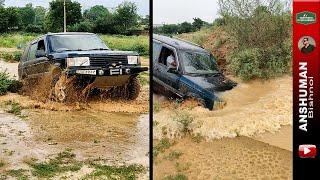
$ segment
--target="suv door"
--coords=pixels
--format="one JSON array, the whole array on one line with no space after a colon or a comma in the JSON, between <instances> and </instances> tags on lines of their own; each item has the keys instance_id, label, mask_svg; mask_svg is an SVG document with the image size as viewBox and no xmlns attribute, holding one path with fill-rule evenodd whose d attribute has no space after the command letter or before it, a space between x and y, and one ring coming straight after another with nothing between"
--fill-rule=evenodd
<instances>
[{"instance_id":1,"label":"suv door","mask_svg":"<svg viewBox=\"0 0 320 180\"><path fill-rule=\"evenodd\" d=\"M27 78L26 64L28 56L28 53L31 45L29 43L25 48L20 60L20 62L18 66L18 72L19 80L24 79L26 76Z\"/></svg>"},{"instance_id":2,"label":"suv door","mask_svg":"<svg viewBox=\"0 0 320 180\"><path fill-rule=\"evenodd\" d=\"M30 76L37 76L42 74L48 72L48 68L50 67L50 63L48 58L45 56L37 56L39 55L38 51L43 51L41 55L45 54L46 50L46 47L44 39L41 39L32 43L31 43L27 57L26 67L26 71L29 77Z\"/></svg>"},{"instance_id":3,"label":"suv door","mask_svg":"<svg viewBox=\"0 0 320 180\"><path fill-rule=\"evenodd\" d=\"M154 70L153 72L155 77L168 89L179 95L181 94L178 90L178 86L181 75L179 73L175 73L169 72L168 73L169 69L166 63L166 58L168 57L163 57L163 53L164 49L168 50L168 49L172 51L174 55L177 62L179 62L177 54L176 49L170 46L154 40L153 42L153 46L154 50L157 50L157 53L152 53L154 54L153 61L154 66Z\"/></svg>"}]
</instances>

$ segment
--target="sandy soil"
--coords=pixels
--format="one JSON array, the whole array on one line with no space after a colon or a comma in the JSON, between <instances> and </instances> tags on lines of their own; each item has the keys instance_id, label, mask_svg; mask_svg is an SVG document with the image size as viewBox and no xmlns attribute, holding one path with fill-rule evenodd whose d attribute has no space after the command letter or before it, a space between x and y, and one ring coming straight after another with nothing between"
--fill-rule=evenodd
<instances>
[{"instance_id":1,"label":"sandy soil","mask_svg":"<svg viewBox=\"0 0 320 180\"><path fill-rule=\"evenodd\" d=\"M156 125L153 130L155 146L159 145L160 139L164 138L168 138L175 142L170 148L161 153L155 158L154 171L154 179L162 179L169 175L173 176L179 174L184 174L190 179L291 179L292 167L292 94L287 92L292 92L292 78L285 75L285 77L267 81L254 81L247 83L241 82L235 89L219 95L226 103L225 107L211 111L198 106L192 101L187 101L177 106L176 103L167 99L162 96L154 96L154 101L159 104L160 111L154 115L154 120ZM191 135L186 136L181 131L181 124L172 119L178 114L188 114L193 117L193 121L189 126ZM180 157L174 160L169 160L166 158L172 151L177 151L183 153ZM197 136L201 137L199 143L196 142Z\"/></svg>"},{"instance_id":2,"label":"sandy soil","mask_svg":"<svg viewBox=\"0 0 320 180\"><path fill-rule=\"evenodd\" d=\"M7 71L5 72L9 73L12 78L18 79L18 63L9 63L5 62L0 59L0 72Z\"/></svg>"},{"instance_id":3,"label":"sandy soil","mask_svg":"<svg viewBox=\"0 0 320 180\"><path fill-rule=\"evenodd\" d=\"M164 176L179 174L185 174L190 179L250 179L254 180L259 179L292 179L292 152L285 150L245 137L238 137L236 138L226 138L219 140L215 140L211 142L204 142L196 143L188 138L181 139L164 153L155 159L154 174L154 179L163 179ZM174 150L183 153L177 160L166 160L164 157Z\"/></svg>"}]
</instances>

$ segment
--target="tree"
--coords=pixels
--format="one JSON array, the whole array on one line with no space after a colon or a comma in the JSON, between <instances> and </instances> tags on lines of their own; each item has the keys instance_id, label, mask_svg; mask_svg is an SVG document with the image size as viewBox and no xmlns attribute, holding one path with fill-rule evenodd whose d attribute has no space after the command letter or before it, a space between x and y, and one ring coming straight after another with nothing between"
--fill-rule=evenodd
<instances>
[{"instance_id":1,"label":"tree","mask_svg":"<svg viewBox=\"0 0 320 180\"><path fill-rule=\"evenodd\" d=\"M205 21L204 21L199 18L193 18L193 23L192 24L195 29L199 30L205 25Z\"/></svg>"},{"instance_id":2,"label":"tree","mask_svg":"<svg viewBox=\"0 0 320 180\"><path fill-rule=\"evenodd\" d=\"M6 9L6 14L8 22L8 28L11 29L18 28L19 24L19 16L18 9L15 7L10 7Z\"/></svg>"},{"instance_id":3,"label":"tree","mask_svg":"<svg viewBox=\"0 0 320 180\"><path fill-rule=\"evenodd\" d=\"M27 25L35 23L34 22L35 16L35 12L33 8L31 3L27 4L26 5L26 6L19 9L19 18L20 22L19 24L20 28L24 29Z\"/></svg>"},{"instance_id":4,"label":"tree","mask_svg":"<svg viewBox=\"0 0 320 180\"><path fill-rule=\"evenodd\" d=\"M101 5L98 5L94 6L89 9L84 11L83 17L86 19L90 20L91 21L95 21L100 17L105 17L105 16L110 14L108 10L108 9Z\"/></svg>"},{"instance_id":5,"label":"tree","mask_svg":"<svg viewBox=\"0 0 320 180\"><path fill-rule=\"evenodd\" d=\"M8 28L8 19L6 13L6 9L4 7L0 7L0 32L6 32Z\"/></svg>"},{"instance_id":6,"label":"tree","mask_svg":"<svg viewBox=\"0 0 320 180\"><path fill-rule=\"evenodd\" d=\"M46 14L46 9L44 7L38 6L34 8L35 14L35 22L33 22L37 25L41 25L42 27L44 23L44 19Z\"/></svg>"},{"instance_id":7,"label":"tree","mask_svg":"<svg viewBox=\"0 0 320 180\"><path fill-rule=\"evenodd\" d=\"M178 32L181 33L183 33L194 32L195 30L194 26L190 23L188 22L184 22L180 24Z\"/></svg>"},{"instance_id":8,"label":"tree","mask_svg":"<svg viewBox=\"0 0 320 180\"><path fill-rule=\"evenodd\" d=\"M114 17L115 27L119 33L128 33L129 30L134 27L138 24L138 19L137 8L136 4L131 2L126 1L124 2L118 6L114 14Z\"/></svg>"},{"instance_id":9,"label":"tree","mask_svg":"<svg viewBox=\"0 0 320 180\"><path fill-rule=\"evenodd\" d=\"M47 31L56 32L63 31L63 21L64 23L63 17L64 19L63 12L63 0L54 0L50 2L50 4L49 11L45 19L45 30ZM76 2L72 2L71 0L66 0L66 7L67 25L70 26L80 22L82 18L81 7L80 3Z\"/></svg>"}]
</instances>

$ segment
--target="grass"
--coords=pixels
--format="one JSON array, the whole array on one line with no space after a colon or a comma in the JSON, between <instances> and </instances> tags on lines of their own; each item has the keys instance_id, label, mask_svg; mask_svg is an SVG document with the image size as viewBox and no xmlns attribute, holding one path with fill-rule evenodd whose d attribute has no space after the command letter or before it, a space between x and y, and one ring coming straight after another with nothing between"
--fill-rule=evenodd
<instances>
[{"instance_id":1,"label":"grass","mask_svg":"<svg viewBox=\"0 0 320 180\"><path fill-rule=\"evenodd\" d=\"M144 56L149 54L149 37L144 35L138 36L133 36L113 35L99 35L100 37L106 44L109 48L114 49L126 51L137 51L139 54ZM4 34L0 35L0 47L7 48L14 48L23 49L26 45L29 42L33 40L37 37L41 35L41 34L18 33L17 33L6 33L8 34Z\"/></svg>"},{"instance_id":2,"label":"grass","mask_svg":"<svg viewBox=\"0 0 320 180\"><path fill-rule=\"evenodd\" d=\"M138 78L140 82L141 85L144 86L149 84L149 73L147 72L141 72L143 73L139 73Z\"/></svg>"},{"instance_id":3,"label":"grass","mask_svg":"<svg viewBox=\"0 0 320 180\"><path fill-rule=\"evenodd\" d=\"M166 159L172 161L178 159L179 159L179 158L183 153L179 151L175 150L171 152L170 152L168 156L164 157Z\"/></svg>"},{"instance_id":4,"label":"grass","mask_svg":"<svg viewBox=\"0 0 320 180\"><path fill-rule=\"evenodd\" d=\"M0 52L0 58L1 58L6 62L19 62L22 55L22 52L20 51L15 51L13 52Z\"/></svg>"},{"instance_id":5,"label":"grass","mask_svg":"<svg viewBox=\"0 0 320 180\"><path fill-rule=\"evenodd\" d=\"M95 169L91 174L86 176L84 179L94 179L98 178L107 179L124 179L133 180L137 178L137 174L139 174L145 171L145 168L141 165L135 165L137 164L126 166L112 166L106 165L94 164L92 165Z\"/></svg>"},{"instance_id":6,"label":"grass","mask_svg":"<svg viewBox=\"0 0 320 180\"><path fill-rule=\"evenodd\" d=\"M212 28L210 27L205 27L207 28L203 28L200 30L195 32L189 33L184 33L177 36L177 38L183 39L191 42L202 46L206 41L212 30Z\"/></svg>"},{"instance_id":7,"label":"grass","mask_svg":"<svg viewBox=\"0 0 320 180\"><path fill-rule=\"evenodd\" d=\"M198 132L195 136L194 133L191 137L192 141L198 143L199 143L204 140L204 137L200 134Z\"/></svg>"},{"instance_id":8,"label":"grass","mask_svg":"<svg viewBox=\"0 0 320 180\"><path fill-rule=\"evenodd\" d=\"M181 173L179 173L175 175L170 175L166 176L163 180L188 180L188 177L185 175Z\"/></svg>"},{"instance_id":9,"label":"grass","mask_svg":"<svg viewBox=\"0 0 320 180\"><path fill-rule=\"evenodd\" d=\"M120 166L111 166L107 165L97 164L91 161L82 162L75 159L76 155L72 153L71 149L67 149L61 152L55 157L45 162L37 162L34 160L25 161L31 168L32 175L40 179L49 179L66 172L76 172L80 170L84 164L86 164L91 167L94 168L93 172L85 176L83 179L131 179L133 180L136 179L138 174L145 172L145 168L141 165L136 165L136 164L125 166L126 165Z\"/></svg>"},{"instance_id":10,"label":"grass","mask_svg":"<svg viewBox=\"0 0 320 180\"><path fill-rule=\"evenodd\" d=\"M158 154L159 156L159 153L163 152L167 149L171 147L173 145L168 138L162 138L158 144L153 148L153 154L155 158Z\"/></svg>"},{"instance_id":11,"label":"grass","mask_svg":"<svg viewBox=\"0 0 320 180\"><path fill-rule=\"evenodd\" d=\"M73 172L78 171L80 170L83 164L84 163L75 160L75 154L72 153L71 150L67 149L66 150L58 154L55 158L51 159L47 162L35 163L37 162L30 162L29 164L32 168L32 174L37 177L44 178L48 178L53 177L59 173L67 172L69 171Z\"/></svg>"},{"instance_id":12,"label":"grass","mask_svg":"<svg viewBox=\"0 0 320 180\"><path fill-rule=\"evenodd\" d=\"M9 91L10 87L13 82L14 81L10 78L8 73L6 72L0 72L0 96L3 95L4 95Z\"/></svg>"},{"instance_id":13,"label":"grass","mask_svg":"<svg viewBox=\"0 0 320 180\"><path fill-rule=\"evenodd\" d=\"M19 48L17 49L23 48L25 47L25 43L26 44L34 39L39 36L40 36L39 34L19 33L9 33L5 34L2 34L0 37L0 47L9 48Z\"/></svg>"},{"instance_id":14,"label":"grass","mask_svg":"<svg viewBox=\"0 0 320 180\"><path fill-rule=\"evenodd\" d=\"M157 101L153 103L153 111L154 113L158 113L161 109L161 107L160 102Z\"/></svg>"},{"instance_id":15,"label":"grass","mask_svg":"<svg viewBox=\"0 0 320 180\"><path fill-rule=\"evenodd\" d=\"M6 164L3 160L0 160L0 168L4 167Z\"/></svg>"},{"instance_id":16,"label":"grass","mask_svg":"<svg viewBox=\"0 0 320 180\"><path fill-rule=\"evenodd\" d=\"M175 117L174 115L173 120L179 123L181 127L180 126L180 131L185 134L189 133L191 131L191 127L190 126L194 120L194 119L188 112L184 111L182 112L176 112Z\"/></svg>"},{"instance_id":17,"label":"grass","mask_svg":"<svg viewBox=\"0 0 320 180\"><path fill-rule=\"evenodd\" d=\"M18 170L9 170L7 174L10 176L14 177L19 180L25 180L29 179L27 175L23 174L28 170L20 169L16 169Z\"/></svg>"},{"instance_id":18,"label":"grass","mask_svg":"<svg viewBox=\"0 0 320 180\"><path fill-rule=\"evenodd\" d=\"M19 103L12 101L7 101L6 100L5 105L9 106L9 110L8 108L7 112L18 116L22 115L21 114L21 112L22 108Z\"/></svg>"},{"instance_id":19,"label":"grass","mask_svg":"<svg viewBox=\"0 0 320 180\"><path fill-rule=\"evenodd\" d=\"M149 37L147 36L133 36L113 35L100 35L100 38L106 43L109 48L114 49L126 51L136 51L141 55L148 55L149 53Z\"/></svg>"}]
</instances>

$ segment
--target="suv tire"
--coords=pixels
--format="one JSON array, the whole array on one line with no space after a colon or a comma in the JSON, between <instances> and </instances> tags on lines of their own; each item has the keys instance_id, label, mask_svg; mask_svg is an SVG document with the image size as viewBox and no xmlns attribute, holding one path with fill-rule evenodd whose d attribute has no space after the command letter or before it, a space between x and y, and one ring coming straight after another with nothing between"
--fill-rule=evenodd
<instances>
[{"instance_id":1,"label":"suv tire","mask_svg":"<svg viewBox=\"0 0 320 180\"><path fill-rule=\"evenodd\" d=\"M127 86L127 99L129 100L133 100L137 99L138 95L139 97L140 89L140 83L137 77L132 77L134 78L131 78Z\"/></svg>"}]
</instances>

